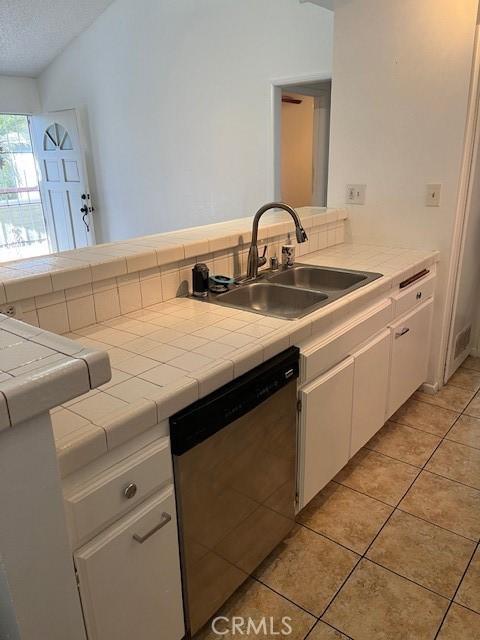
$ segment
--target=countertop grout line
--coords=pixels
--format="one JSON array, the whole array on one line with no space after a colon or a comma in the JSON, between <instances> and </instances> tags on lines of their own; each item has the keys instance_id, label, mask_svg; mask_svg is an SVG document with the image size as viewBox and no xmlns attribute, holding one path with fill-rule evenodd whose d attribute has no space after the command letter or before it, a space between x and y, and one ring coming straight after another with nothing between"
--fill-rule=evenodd
<instances>
[{"instance_id":1,"label":"countertop grout line","mask_svg":"<svg viewBox=\"0 0 480 640\"><path fill-rule=\"evenodd\" d=\"M375 289L367 291L361 289L352 293L353 299L339 305L332 305L331 309L324 309L303 321L295 323L295 329L287 320L277 327L269 325L269 333L239 349L240 353L238 359L235 355L237 348L221 357L213 358L210 363L211 367L204 366L209 370L202 373L202 380L200 384L200 395L210 387L221 386L222 379L227 377L227 371L222 373L221 366L233 368L233 376L237 375L237 369L242 370L244 366L255 360L265 360L267 347L267 354L281 348L282 338L288 335L306 334L309 330L305 327L315 326L317 332L324 333L327 329L323 326L338 313L341 318L337 321L342 323L348 307L350 313L360 313L366 305L370 304L370 300L383 298L388 299L394 291L399 279L416 268L421 263L435 264L438 260L438 252L420 250L398 252L398 259L396 255L389 256L388 248L385 248L386 264L392 262L390 266L383 269L384 277L380 283L376 281L372 283ZM86 346L91 335L95 349L100 349L99 345L95 343L95 327L100 332L105 332L104 336L99 337L108 339L108 332L112 332L112 340L105 343L104 350L110 351L114 349L120 350L118 354L120 360L121 350L128 351L132 358L139 356L148 357L148 351L138 352L135 343L142 340L149 340L149 334L144 332L151 328L153 333L158 331L172 329L171 325L165 328L158 321L165 317L170 325L171 318L176 318L176 311L180 312L183 308L187 323L196 318L186 313L194 302L185 302L184 298L175 298L144 307L138 310L139 317L135 318L136 312L129 314L120 314L116 317L119 321L119 325L115 327L115 322L101 321L90 325L91 331L78 329L79 341L84 337ZM370 245L357 245L349 243L342 243L325 249L316 250L299 257L300 261L315 265L320 265L324 263L331 266L333 262L340 268L344 268L346 260L351 263L349 268L361 268L355 262L366 263L373 250ZM92 410L102 412L101 398L117 398L111 392L111 387L98 390L104 395L97 398L98 406L92 401ZM157 414L164 400L168 403L167 394L168 386L155 384L159 390L159 396L156 401L157 407ZM238 314L236 310L232 310L230 316L223 308L216 321L223 322ZM81 435L82 428L78 428L78 439L74 447L67 452L71 455L76 451L80 452L82 446ZM121 319L139 321L138 330L135 334L135 326L122 325ZM69 470L65 475L72 473L78 468L72 456L68 465ZM120 410L112 412L112 420L116 412L114 429L122 419ZM141 380L145 372L137 374L128 374L132 381ZM266 318L262 315L258 315L256 319L251 318L253 323L257 322L261 324ZM205 307L198 310L207 313L221 310L216 309ZM170 360L164 363L159 361L157 365L152 365L152 369L160 365L171 366ZM131 439L127 430L122 437L124 442ZM90 426L97 426L98 420L91 420L87 419ZM67 408L76 413L75 401ZM160 348L165 342L155 342L154 347ZM187 377L193 375L188 370L183 373ZM194 352L193 348L185 351L185 355ZM149 315L155 322L150 323L146 317ZM89 463L84 460L80 463L84 466ZM115 445L107 448L107 452L113 449ZM165 315L162 311L162 305L165 305ZM196 380L198 376L194 373L192 379ZM114 356L112 367L116 368ZM122 335L127 341L123 345ZM105 424L101 426L108 425L108 415ZM226 333L235 332L233 328ZM66 451L64 442L62 451ZM188 401L187 392L184 397ZM120 332L116 338L115 332ZM133 419L131 414L128 419ZM243 333L243 329L238 333Z\"/></svg>"}]
</instances>

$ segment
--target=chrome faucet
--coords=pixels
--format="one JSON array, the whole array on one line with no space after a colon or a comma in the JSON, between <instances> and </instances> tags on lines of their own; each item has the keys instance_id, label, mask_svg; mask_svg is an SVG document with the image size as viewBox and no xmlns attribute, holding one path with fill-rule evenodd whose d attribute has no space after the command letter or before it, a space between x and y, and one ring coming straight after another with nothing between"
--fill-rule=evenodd
<instances>
[{"instance_id":1,"label":"chrome faucet","mask_svg":"<svg viewBox=\"0 0 480 640\"><path fill-rule=\"evenodd\" d=\"M274 202L266 204L259 209L255 215L253 221L251 246L249 251L247 265L247 279L253 279L257 277L258 273L258 268L266 264L265 251L263 256L259 258L257 241L258 237L258 227L261 216L267 211L271 209L283 209L291 215L295 224L297 243L304 243L308 238L306 233L295 210L287 204L281 203Z\"/></svg>"}]
</instances>

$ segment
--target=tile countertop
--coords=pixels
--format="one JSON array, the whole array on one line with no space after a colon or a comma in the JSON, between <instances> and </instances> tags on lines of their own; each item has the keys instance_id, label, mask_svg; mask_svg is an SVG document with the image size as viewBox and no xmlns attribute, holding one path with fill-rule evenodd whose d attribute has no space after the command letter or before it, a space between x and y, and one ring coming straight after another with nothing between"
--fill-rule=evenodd
<instances>
[{"instance_id":1,"label":"tile countertop","mask_svg":"<svg viewBox=\"0 0 480 640\"><path fill-rule=\"evenodd\" d=\"M95 350L65 338L0 314L0 430L16 426L26 420L34 417L106 383L111 377L110 363L106 350Z\"/></svg>"},{"instance_id":2,"label":"tile countertop","mask_svg":"<svg viewBox=\"0 0 480 640\"><path fill-rule=\"evenodd\" d=\"M112 368L112 377L110 381L52 411L53 428L62 475L67 475L168 418L173 414L288 347L306 340L314 333L328 331L329 327L358 312L372 299L398 285L401 281L439 260L438 252L379 247L366 245L342 244L301 257L301 263L315 264L381 272L383 277L331 304L295 321L278 319L187 298L178 298L87 327L64 336L92 349L107 350Z\"/></svg>"},{"instance_id":3,"label":"tile countertop","mask_svg":"<svg viewBox=\"0 0 480 640\"><path fill-rule=\"evenodd\" d=\"M175 262L244 245L251 241L252 216L243 218L141 237L123 241L96 245L47 255L22 259L0 264L0 304L11 303L27 298L44 295L65 289L166 265ZM347 216L345 209L332 209L316 207L302 207L297 210L303 225L308 232L311 227L345 220ZM293 232L293 226L288 212L271 210L263 219L259 231L259 241L275 236Z\"/></svg>"}]
</instances>

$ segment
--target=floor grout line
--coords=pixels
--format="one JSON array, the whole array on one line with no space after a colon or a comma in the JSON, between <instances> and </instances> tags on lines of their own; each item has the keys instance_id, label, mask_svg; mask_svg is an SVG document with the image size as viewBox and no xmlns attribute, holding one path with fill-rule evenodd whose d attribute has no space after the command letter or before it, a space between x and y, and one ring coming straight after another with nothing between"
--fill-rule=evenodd
<instances>
[{"instance_id":1,"label":"floor grout line","mask_svg":"<svg viewBox=\"0 0 480 640\"><path fill-rule=\"evenodd\" d=\"M368 441L360 450L360 451L364 449L369 450L367 451L372 451L382 456L402 463L411 467L415 469L422 469L423 467L409 463L394 457L388 454L386 454L380 451L367 447ZM381 431L382 427L379 431Z\"/></svg>"},{"instance_id":2,"label":"floor grout line","mask_svg":"<svg viewBox=\"0 0 480 640\"><path fill-rule=\"evenodd\" d=\"M308 636L310 636L310 635L319 622L327 626L341 634L348 640L352 640L354 639L350 636L349 636L333 625L319 618L316 622L315 624L304 639L304 640L308 640Z\"/></svg>"},{"instance_id":3,"label":"floor grout line","mask_svg":"<svg viewBox=\"0 0 480 640\"><path fill-rule=\"evenodd\" d=\"M416 581L409 577L397 572L391 568L381 564L381 563L371 558L366 556L364 559L381 568L401 578L406 580L411 583L437 596L442 598L450 603L452 601L450 597L440 593L429 587Z\"/></svg>"},{"instance_id":4,"label":"floor grout line","mask_svg":"<svg viewBox=\"0 0 480 640\"><path fill-rule=\"evenodd\" d=\"M457 413L463 413L467 408L473 399L476 394L468 390L461 388L463 391L467 391L468 393L472 393L471 397L463 408L453 409L437 403L430 401L426 399L420 400L418 398L414 398L415 400L424 402L426 404ZM421 392L429 398L430 394L425 394L425 392ZM456 389L460 389L460 387L453 387ZM449 385L445 385L442 387L444 388ZM432 398L435 394L432 394ZM454 385L450 385L452 387Z\"/></svg>"},{"instance_id":5,"label":"floor grout line","mask_svg":"<svg viewBox=\"0 0 480 640\"><path fill-rule=\"evenodd\" d=\"M405 423L407 422L402 422L398 420L394 420L391 418L386 421L385 425L388 422L399 425L407 427L433 436L441 439L446 436L441 435L438 433L434 433L431 431L426 430L426 428L422 428L418 424L417 426L410 424ZM447 430L446 434L457 421L462 414L458 412L458 414L451 426ZM431 406L433 405L428 405Z\"/></svg>"},{"instance_id":6,"label":"floor grout line","mask_svg":"<svg viewBox=\"0 0 480 640\"><path fill-rule=\"evenodd\" d=\"M456 479L454 479L448 476L446 476L430 469L424 468L422 468L422 471L429 473L438 477L440 477L465 487L480 492L480 488L472 485L467 484Z\"/></svg>"},{"instance_id":7,"label":"floor grout line","mask_svg":"<svg viewBox=\"0 0 480 640\"><path fill-rule=\"evenodd\" d=\"M442 628L448 614L451 608L455 601L455 598L462 583L475 554L479 546L478 541L473 551L469 561L456 588L452 598L442 619L437 632L434 637L434 640L436 640Z\"/></svg>"},{"instance_id":8,"label":"floor grout line","mask_svg":"<svg viewBox=\"0 0 480 640\"><path fill-rule=\"evenodd\" d=\"M355 564L352 568L348 573L345 578L342 582L339 587L332 596L323 610L318 620L321 620L328 610L332 604L335 599L339 594L353 573L356 569L363 558L363 556L359 556L359 557ZM342 630L341 633L345 633Z\"/></svg>"},{"instance_id":9,"label":"floor grout line","mask_svg":"<svg viewBox=\"0 0 480 640\"><path fill-rule=\"evenodd\" d=\"M366 493L359 490L360 489L353 488L340 482L336 480L332 480L329 482L333 482L338 485L348 489L366 497L367 497L393 509L395 508L395 505L392 505L388 503L383 500L378 499L380 498L373 497Z\"/></svg>"},{"instance_id":10,"label":"floor grout line","mask_svg":"<svg viewBox=\"0 0 480 640\"><path fill-rule=\"evenodd\" d=\"M410 397L404 404L409 400L413 400L422 404L426 404L429 406L434 406L440 409L453 413L462 413L463 410L459 411L460 410L453 409L429 402L425 400L414 397L415 396L415 392ZM426 394L424 395L428 395L430 394Z\"/></svg>"},{"instance_id":11,"label":"floor grout line","mask_svg":"<svg viewBox=\"0 0 480 640\"><path fill-rule=\"evenodd\" d=\"M430 461L444 441L448 440L447 436L464 413L466 408L460 412L452 412L458 414L449 428L443 436L432 434L421 429L416 429L434 436L439 439L438 443L434 448L427 459L422 466L417 466L371 448L364 445L364 448L389 458L408 465L418 469L417 474L401 497L392 511L363 553L355 565L346 577L325 608L320 619L324 616L334 601L339 595L347 582L362 560L364 559L389 572L415 585L428 591L433 594L446 600L448 604L445 614L441 621L438 629L435 635L436 638L441 629L446 616L462 583L465 575L479 545L478 541L472 540L455 532L440 526L423 518L419 519L433 526L458 536L466 540L476 543L470 559L458 583L454 593L451 598L437 592L432 589L386 567L367 556L368 553L383 530L387 526L395 512L405 513L413 517L419 517L414 514L401 510L399 506L419 477L421 473L425 471L444 478L470 488L475 488L437 473L427 470L426 466ZM326 538L345 549L358 553L352 549L330 538L324 534L316 531L306 525L299 523L306 528ZM393 506L362 492L332 480L339 484L388 506ZM412 425L401 425L409 427Z\"/></svg>"},{"instance_id":12,"label":"floor grout line","mask_svg":"<svg viewBox=\"0 0 480 640\"><path fill-rule=\"evenodd\" d=\"M327 535L323 532L318 531L301 522L297 522L297 525L302 527L311 532L324 538L348 551L353 553L360 557L363 555L359 552L335 540Z\"/></svg>"},{"instance_id":13,"label":"floor grout line","mask_svg":"<svg viewBox=\"0 0 480 640\"><path fill-rule=\"evenodd\" d=\"M432 403L422 402L457 414L456 418L443 436L429 432L411 425L405 425L400 422L390 421L436 437L439 441L426 460L421 466L412 464L371 448L366 445L362 448L407 465L418 471L395 505L386 502L357 489L332 479L330 482L371 499L390 508L391 512L365 549L363 553L357 551L302 522L296 521L297 525L357 556L353 565L318 616L266 583L259 577L252 575L252 579L308 615L314 618L314 622L302 640L308 640L316 626L320 621L332 629L344 635L350 640L354 640L353 636L349 636L343 631L330 623L323 620L323 618L363 560L368 562L446 601L448 605L432 640L436 640L442 628L460 587L480 545L479 538L472 539L405 510L400 507L401 503L414 486L422 473L428 473L448 480L459 485L478 491L480 490L472 486L430 470L426 467L444 441L454 442L447 437L462 415L467 415L465 411L468 405L460 412L451 410ZM369 552L384 529L390 523L393 516L396 512L407 514L437 528L475 544L468 562L451 597L446 596L394 570L367 556ZM460 603L455 603L476 614L480 616L478 612ZM463 443L457 443L466 447L476 450L476 447L472 447Z\"/></svg>"},{"instance_id":14,"label":"floor grout line","mask_svg":"<svg viewBox=\"0 0 480 640\"><path fill-rule=\"evenodd\" d=\"M458 440L455 440L451 438L448 438L448 433L443 439L449 442L462 445L470 448L476 450L480 450L480 446L474 446L470 444L467 444ZM472 417L470 416L465 416L468 417Z\"/></svg>"},{"instance_id":15,"label":"floor grout line","mask_svg":"<svg viewBox=\"0 0 480 640\"><path fill-rule=\"evenodd\" d=\"M463 391L472 392L473 392L475 396L480 390L480 387L474 390L470 388L464 387L466 386L461 386L457 384L451 383L453 382L448 381L446 386L453 387L457 389L462 389ZM457 370L462 368L460 365Z\"/></svg>"},{"instance_id":16,"label":"floor grout line","mask_svg":"<svg viewBox=\"0 0 480 640\"><path fill-rule=\"evenodd\" d=\"M415 465L404 460L399 458L394 457L393 455L387 454L377 449L374 449L365 445L364 445L363 449L374 452L401 463L406 464L413 467L417 469L423 469L423 466L417 465ZM441 443L441 442L435 447L437 448ZM405 425L401 425L399 426L403 426Z\"/></svg>"},{"instance_id":17,"label":"floor grout line","mask_svg":"<svg viewBox=\"0 0 480 640\"><path fill-rule=\"evenodd\" d=\"M370 548L381 532L390 520L392 516L396 509L394 506L392 511L378 531L359 559L355 565L349 573L329 602L327 606L324 610L321 617L323 617L326 613L349 579L362 560L362 559L369 560L366 555ZM416 480L419 474L418 473L400 499L399 502L401 501Z\"/></svg>"},{"instance_id":18,"label":"floor grout line","mask_svg":"<svg viewBox=\"0 0 480 640\"><path fill-rule=\"evenodd\" d=\"M477 543L477 538L469 538L466 536L457 532L430 521L425 518L418 515L405 510L405 509L397 505L396 510L416 518L428 524L430 524L446 532L456 535L461 538L468 541L472 542Z\"/></svg>"},{"instance_id":19,"label":"floor grout line","mask_svg":"<svg viewBox=\"0 0 480 640\"><path fill-rule=\"evenodd\" d=\"M251 573L250 577L257 582L267 588L274 593L303 611L318 621L320 618L314 613L296 602L289 597L282 593L278 591L270 585L263 581L258 577L252 574ZM309 632L310 634L311 628Z\"/></svg>"},{"instance_id":20,"label":"floor grout line","mask_svg":"<svg viewBox=\"0 0 480 640\"><path fill-rule=\"evenodd\" d=\"M400 511L409 515L411 515L427 523L432 524L437 527L443 530L456 535L470 541L477 542L477 538L469 538L464 535L435 523L433 523L425 518L416 514L411 513L400 506L400 503L403 497L397 505L392 505L381 500L373 497L359 490L334 480L330 482L332 482L366 497L367 497L380 503L391 508L391 509ZM428 473L432 473L427 470L420 469L420 471L425 471ZM421 473L419 473L415 479L414 482L417 480ZM411 489L413 485L408 488ZM457 481L451 480L453 482Z\"/></svg>"}]
</instances>

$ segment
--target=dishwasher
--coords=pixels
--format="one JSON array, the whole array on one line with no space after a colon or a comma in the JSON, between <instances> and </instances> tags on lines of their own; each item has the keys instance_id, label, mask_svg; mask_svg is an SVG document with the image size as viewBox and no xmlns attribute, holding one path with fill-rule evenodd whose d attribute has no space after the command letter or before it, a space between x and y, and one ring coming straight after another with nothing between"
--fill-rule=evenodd
<instances>
[{"instance_id":1,"label":"dishwasher","mask_svg":"<svg viewBox=\"0 0 480 640\"><path fill-rule=\"evenodd\" d=\"M296 435L297 380L299 369L299 350L294 346L281 353L171 417L170 428L179 528L185 618L188 638L201 629L223 604L291 530L294 524L296 483Z\"/></svg>"}]
</instances>

